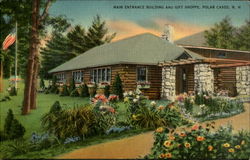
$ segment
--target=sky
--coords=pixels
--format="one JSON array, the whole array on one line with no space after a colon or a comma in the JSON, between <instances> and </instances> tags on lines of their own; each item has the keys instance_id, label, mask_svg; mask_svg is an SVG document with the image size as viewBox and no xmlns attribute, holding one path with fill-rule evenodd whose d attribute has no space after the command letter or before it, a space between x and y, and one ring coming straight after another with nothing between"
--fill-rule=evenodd
<instances>
[{"instance_id":1,"label":"sky","mask_svg":"<svg viewBox=\"0 0 250 160\"><path fill-rule=\"evenodd\" d=\"M211 28L216 23L222 20L225 16L229 16L234 26L238 27L245 23L245 19L249 19L250 11L250 2L246 1L207 1L203 0L199 1L195 0L179 0L177 1L169 0L95 0L57 0L50 8L49 12L52 16L63 15L70 19L73 25L80 24L86 28L90 26L95 15L99 14L103 20L105 20L110 33L115 33L117 34L113 41L116 41L128 37L147 32L160 36L163 32L165 23L171 25L174 29L173 38L176 40Z\"/></svg>"}]
</instances>

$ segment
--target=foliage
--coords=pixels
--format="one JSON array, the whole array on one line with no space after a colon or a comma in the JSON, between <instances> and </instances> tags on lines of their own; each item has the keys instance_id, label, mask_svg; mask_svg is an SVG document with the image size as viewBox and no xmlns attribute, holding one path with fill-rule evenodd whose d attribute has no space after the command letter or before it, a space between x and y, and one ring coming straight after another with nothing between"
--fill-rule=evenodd
<instances>
[{"instance_id":1,"label":"foliage","mask_svg":"<svg viewBox=\"0 0 250 160\"><path fill-rule=\"evenodd\" d=\"M68 88L66 84L64 84L62 90L60 94L60 96L69 96L69 93Z\"/></svg>"},{"instance_id":2,"label":"foliage","mask_svg":"<svg viewBox=\"0 0 250 160\"><path fill-rule=\"evenodd\" d=\"M4 129L4 134L6 135L6 139L11 139L11 140L13 139L22 138L25 132L25 129L20 122L16 119L14 117L13 113L11 109L9 109L8 114L5 120Z\"/></svg>"},{"instance_id":3,"label":"foliage","mask_svg":"<svg viewBox=\"0 0 250 160\"><path fill-rule=\"evenodd\" d=\"M79 95L78 89L76 87L75 89L71 91L70 96L73 97L78 97Z\"/></svg>"},{"instance_id":4,"label":"foliage","mask_svg":"<svg viewBox=\"0 0 250 160\"><path fill-rule=\"evenodd\" d=\"M17 96L17 91L15 87L14 86L10 88L9 95L12 96Z\"/></svg>"},{"instance_id":5,"label":"foliage","mask_svg":"<svg viewBox=\"0 0 250 160\"><path fill-rule=\"evenodd\" d=\"M232 24L231 20L227 15L223 20L218 23L217 23L209 30L205 31L205 34L206 42L209 46L217 48L231 49L244 50L249 50L250 48L249 44L247 42L249 41L249 37L250 21L248 20L247 20L245 25L243 25L239 28L234 27Z\"/></svg>"},{"instance_id":6,"label":"foliage","mask_svg":"<svg viewBox=\"0 0 250 160\"><path fill-rule=\"evenodd\" d=\"M81 93L80 96L83 97L89 97L89 93L87 84L83 84L82 87Z\"/></svg>"},{"instance_id":7,"label":"foliage","mask_svg":"<svg viewBox=\"0 0 250 160\"><path fill-rule=\"evenodd\" d=\"M21 138L23 137L25 132L25 128L23 126L17 119L13 119L11 123L10 131L9 136L8 134L9 139L14 139Z\"/></svg>"},{"instance_id":8,"label":"foliage","mask_svg":"<svg viewBox=\"0 0 250 160\"><path fill-rule=\"evenodd\" d=\"M69 93L70 93L76 89L74 78L72 78L70 84L69 89Z\"/></svg>"},{"instance_id":9,"label":"foliage","mask_svg":"<svg viewBox=\"0 0 250 160\"><path fill-rule=\"evenodd\" d=\"M60 112L56 114L54 113L46 113L42 119L42 125L45 130L50 133L61 139L68 138L66 137L76 136L83 137L91 135L92 132L93 134L93 127L96 123L96 119L95 115L93 111L93 107L89 105L86 106L70 109L58 111Z\"/></svg>"},{"instance_id":10,"label":"foliage","mask_svg":"<svg viewBox=\"0 0 250 160\"><path fill-rule=\"evenodd\" d=\"M190 97L191 98L185 98L184 102L184 106L187 112L192 113L193 111L194 100Z\"/></svg>"},{"instance_id":11,"label":"foliage","mask_svg":"<svg viewBox=\"0 0 250 160\"><path fill-rule=\"evenodd\" d=\"M139 110L139 106L145 106L146 104L146 100L147 100L145 96L144 97L139 89L135 90L137 91L133 91L125 92L124 95L124 101L128 106L128 111L129 113L134 114L135 113L138 108Z\"/></svg>"},{"instance_id":12,"label":"foliage","mask_svg":"<svg viewBox=\"0 0 250 160\"><path fill-rule=\"evenodd\" d=\"M115 78L115 81L113 82L112 89L112 93L119 96L119 100L120 98L122 101L123 97L123 88L122 81L118 73Z\"/></svg>"},{"instance_id":13,"label":"foliage","mask_svg":"<svg viewBox=\"0 0 250 160\"><path fill-rule=\"evenodd\" d=\"M10 109L9 108L7 115L6 119L5 117L4 131L5 134L8 135L10 134L10 130L11 128L12 122L14 119L13 111Z\"/></svg>"},{"instance_id":14,"label":"foliage","mask_svg":"<svg viewBox=\"0 0 250 160\"><path fill-rule=\"evenodd\" d=\"M30 147L27 142L26 142L22 139L19 139L15 140L11 143L4 146L3 151L4 151L2 156L4 157L2 158L7 158L12 157L18 155L25 154L30 151Z\"/></svg>"},{"instance_id":15,"label":"foliage","mask_svg":"<svg viewBox=\"0 0 250 160\"><path fill-rule=\"evenodd\" d=\"M41 77L40 82L40 88L43 89L45 88L45 84L44 79L45 78Z\"/></svg>"},{"instance_id":16,"label":"foliage","mask_svg":"<svg viewBox=\"0 0 250 160\"><path fill-rule=\"evenodd\" d=\"M56 81L57 83L57 77L54 75L52 78L52 84L49 89L50 93L56 93L58 89L57 88Z\"/></svg>"},{"instance_id":17,"label":"foliage","mask_svg":"<svg viewBox=\"0 0 250 160\"><path fill-rule=\"evenodd\" d=\"M111 96L110 95L110 86L109 85L105 85L104 91L104 95L107 97Z\"/></svg>"},{"instance_id":18,"label":"foliage","mask_svg":"<svg viewBox=\"0 0 250 160\"><path fill-rule=\"evenodd\" d=\"M131 123L132 125L141 128L155 128L166 125L165 121L160 115L159 111L155 110L153 107L143 106L139 106L139 107L136 111L136 113L132 115L131 120L132 118Z\"/></svg>"},{"instance_id":19,"label":"foliage","mask_svg":"<svg viewBox=\"0 0 250 160\"><path fill-rule=\"evenodd\" d=\"M155 141L154 146L151 151L151 154L146 157L149 158L161 158L190 159L233 159L237 158L241 159L247 158L249 154L249 150L248 149L250 146L249 144L250 136L249 132L243 132L236 134L232 134L232 127L221 127L217 130L213 132L212 130L214 127L214 122L207 124L205 128L197 124L192 127L191 131L178 131L172 130L170 133L168 129L158 128L155 132Z\"/></svg>"},{"instance_id":20,"label":"foliage","mask_svg":"<svg viewBox=\"0 0 250 160\"><path fill-rule=\"evenodd\" d=\"M9 101L12 99L8 96L3 96L5 97L1 99L0 102Z\"/></svg>"},{"instance_id":21,"label":"foliage","mask_svg":"<svg viewBox=\"0 0 250 160\"><path fill-rule=\"evenodd\" d=\"M34 151L38 151L44 149L49 148L56 145L60 144L60 143L56 137L51 136L47 133L43 134L40 134L40 135L34 132L33 132L29 142L31 142L27 145L29 145L31 150Z\"/></svg>"}]
</instances>

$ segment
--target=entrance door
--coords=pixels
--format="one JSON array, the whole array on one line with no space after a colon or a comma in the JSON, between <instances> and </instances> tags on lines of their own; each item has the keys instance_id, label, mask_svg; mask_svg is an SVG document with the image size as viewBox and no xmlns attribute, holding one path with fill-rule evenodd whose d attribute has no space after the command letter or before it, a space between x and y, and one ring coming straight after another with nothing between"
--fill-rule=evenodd
<instances>
[{"instance_id":1,"label":"entrance door","mask_svg":"<svg viewBox=\"0 0 250 160\"><path fill-rule=\"evenodd\" d=\"M176 69L176 95L186 92L187 93L189 91L193 91L194 89L194 66L192 65L184 65L182 66L177 66Z\"/></svg>"}]
</instances>

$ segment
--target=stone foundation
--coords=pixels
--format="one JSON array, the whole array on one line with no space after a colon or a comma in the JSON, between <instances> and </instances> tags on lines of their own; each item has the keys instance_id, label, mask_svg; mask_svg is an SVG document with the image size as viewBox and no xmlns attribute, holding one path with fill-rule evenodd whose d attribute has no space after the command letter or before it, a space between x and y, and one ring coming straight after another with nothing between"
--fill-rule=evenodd
<instances>
[{"instance_id":1,"label":"stone foundation","mask_svg":"<svg viewBox=\"0 0 250 160\"><path fill-rule=\"evenodd\" d=\"M194 67L194 90L199 93L203 92L207 92L212 93L214 92L214 75L213 71L210 66L210 64L195 64Z\"/></svg>"},{"instance_id":2,"label":"stone foundation","mask_svg":"<svg viewBox=\"0 0 250 160\"><path fill-rule=\"evenodd\" d=\"M175 91L176 75L176 67L172 66L166 66L162 68L162 88L161 97L166 99L173 100L175 97L176 89Z\"/></svg>"},{"instance_id":3,"label":"stone foundation","mask_svg":"<svg viewBox=\"0 0 250 160\"><path fill-rule=\"evenodd\" d=\"M241 67L236 67L236 88L238 95L250 95L250 66L239 66Z\"/></svg>"}]
</instances>

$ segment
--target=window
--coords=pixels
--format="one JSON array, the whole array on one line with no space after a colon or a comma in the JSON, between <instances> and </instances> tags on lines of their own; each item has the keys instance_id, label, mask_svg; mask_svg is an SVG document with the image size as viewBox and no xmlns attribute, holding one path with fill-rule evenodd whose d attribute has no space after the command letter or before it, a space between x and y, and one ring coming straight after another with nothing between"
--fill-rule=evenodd
<instances>
[{"instance_id":1,"label":"window","mask_svg":"<svg viewBox=\"0 0 250 160\"><path fill-rule=\"evenodd\" d=\"M74 71L73 73L72 71L72 76L75 82L82 82L83 80L83 71Z\"/></svg>"},{"instance_id":2,"label":"window","mask_svg":"<svg viewBox=\"0 0 250 160\"><path fill-rule=\"evenodd\" d=\"M226 58L226 53L222 52L220 53L218 53L217 57L222 58Z\"/></svg>"},{"instance_id":3,"label":"window","mask_svg":"<svg viewBox=\"0 0 250 160\"><path fill-rule=\"evenodd\" d=\"M65 76L64 73L60 73L56 75L58 83L59 82L63 82L65 80Z\"/></svg>"},{"instance_id":4,"label":"window","mask_svg":"<svg viewBox=\"0 0 250 160\"><path fill-rule=\"evenodd\" d=\"M98 69L94 69L90 71L91 77L91 81L96 83L105 82L110 82L111 78L111 69L109 68L100 68Z\"/></svg>"},{"instance_id":5,"label":"window","mask_svg":"<svg viewBox=\"0 0 250 160\"><path fill-rule=\"evenodd\" d=\"M142 82L146 82L147 80L147 68L145 67L138 67L137 70L137 81Z\"/></svg>"}]
</instances>

